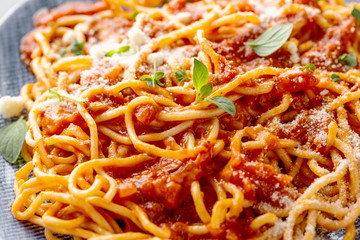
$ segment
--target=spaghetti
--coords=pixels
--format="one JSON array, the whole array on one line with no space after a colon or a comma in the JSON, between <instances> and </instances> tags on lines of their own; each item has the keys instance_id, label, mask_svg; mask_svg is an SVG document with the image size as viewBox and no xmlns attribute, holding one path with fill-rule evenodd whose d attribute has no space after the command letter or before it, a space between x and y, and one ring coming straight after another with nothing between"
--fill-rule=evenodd
<instances>
[{"instance_id":1,"label":"spaghetti","mask_svg":"<svg viewBox=\"0 0 360 240\"><path fill-rule=\"evenodd\" d=\"M108 0L94 3L69 3L54 9L41 11L34 18L36 28L24 38L21 48L23 60L37 77L37 82L23 86L21 93L29 113L27 138L21 154L27 162L16 174L15 188L16 198L12 206L14 217L45 227L46 239L58 239L53 233L70 235L77 239L103 240L108 239L314 239L317 225L331 231L346 228L345 239L354 239L356 234L354 222L360 214L359 172L360 146L360 104L358 52L359 36L356 18L357 3L346 5L342 0L236 1L209 0L199 1L172 0L161 7L150 7L162 2L144 1ZM244 42L251 42L271 27L291 23L291 35L280 49L268 56L260 57ZM212 91L199 100L196 84L193 80L195 57L207 67ZM234 117L207 99L222 96L233 102L236 112Z\"/></svg>"}]
</instances>

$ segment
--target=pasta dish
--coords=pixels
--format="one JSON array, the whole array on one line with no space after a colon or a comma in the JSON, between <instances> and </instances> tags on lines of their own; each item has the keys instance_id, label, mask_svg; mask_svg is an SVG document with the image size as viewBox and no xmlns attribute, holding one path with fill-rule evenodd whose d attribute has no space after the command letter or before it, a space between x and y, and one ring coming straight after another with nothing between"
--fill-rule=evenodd
<instances>
[{"instance_id":1,"label":"pasta dish","mask_svg":"<svg viewBox=\"0 0 360 240\"><path fill-rule=\"evenodd\" d=\"M69 235L76 239L104 240L109 239L315 239L323 231L346 230L345 239L356 239L356 229L354 223L360 214L360 180L359 175L360 143L359 35L360 7L357 3L347 4L341 0L255 0L208 0L196 1L176 0L164 1L108 0L90 3L72 2L50 9L43 9L34 16L34 30L24 37L21 46L21 58L38 80L22 87L21 96L29 113L25 141L20 153L27 163L16 173L15 188L16 200L11 204L15 219L32 222L45 228L46 239L59 239L63 235Z\"/></svg>"}]
</instances>

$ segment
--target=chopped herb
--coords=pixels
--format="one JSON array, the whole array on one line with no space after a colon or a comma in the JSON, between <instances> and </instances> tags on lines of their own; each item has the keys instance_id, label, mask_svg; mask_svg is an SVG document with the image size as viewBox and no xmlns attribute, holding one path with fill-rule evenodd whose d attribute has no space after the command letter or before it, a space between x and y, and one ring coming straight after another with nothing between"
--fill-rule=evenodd
<instances>
[{"instance_id":1,"label":"chopped herb","mask_svg":"<svg viewBox=\"0 0 360 240\"><path fill-rule=\"evenodd\" d=\"M271 28L266 31L260 36L255 40L251 42L247 42L244 44L249 46L254 50L256 54L262 57L265 57L270 55L277 51L279 49L280 49L290 36L293 28L293 24L282 24L284 25L279 25Z\"/></svg>"},{"instance_id":2,"label":"chopped herb","mask_svg":"<svg viewBox=\"0 0 360 240\"><path fill-rule=\"evenodd\" d=\"M355 55L353 54L344 54L338 58L339 62L345 62L347 66L352 67L358 66L357 65L357 60Z\"/></svg>"},{"instance_id":3,"label":"chopped herb","mask_svg":"<svg viewBox=\"0 0 360 240\"><path fill-rule=\"evenodd\" d=\"M61 48L59 52L60 57L64 57L65 56L67 52L66 48Z\"/></svg>"},{"instance_id":4,"label":"chopped herb","mask_svg":"<svg viewBox=\"0 0 360 240\"><path fill-rule=\"evenodd\" d=\"M185 80L189 79L189 78L185 69L184 67L183 69L175 72L174 75L179 82L181 83Z\"/></svg>"},{"instance_id":5,"label":"chopped herb","mask_svg":"<svg viewBox=\"0 0 360 240\"><path fill-rule=\"evenodd\" d=\"M201 93L201 89L205 84L206 86L209 77L209 73L207 67L203 63L196 59L194 59L193 78L193 82L194 86L197 91L196 100L196 102L199 102L203 100L205 96L204 95L202 91Z\"/></svg>"},{"instance_id":6,"label":"chopped herb","mask_svg":"<svg viewBox=\"0 0 360 240\"><path fill-rule=\"evenodd\" d=\"M145 75L141 76L139 80L146 80L148 86L151 87L155 87L157 85L163 86L165 85L161 82L160 81L163 77L164 79L165 73L163 72L156 72L156 61L154 64L154 74L150 75Z\"/></svg>"},{"instance_id":7,"label":"chopped herb","mask_svg":"<svg viewBox=\"0 0 360 240\"><path fill-rule=\"evenodd\" d=\"M360 11L356 8L354 7L351 13L351 15L355 17L359 25L360 21Z\"/></svg>"},{"instance_id":8,"label":"chopped herb","mask_svg":"<svg viewBox=\"0 0 360 240\"><path fill-rule=\"evenodd\" d=\"M106 57L111 57L115 54L118 54L128 52L130 50L130 46L124 46L120 47L120 48L116 50L112 50L106 53L105 56Z\"/></svg>"},{"instance_id":9,"label":"chopped herb","mask_svg":"<svg viewBox=\"0 0 360 240\"><path fill-rule=\"evenodd\" d=\"M83 103L84 101L67 95L63 95L49 89L48 91L48 95L49 99L56 99L56 98L60 100L63 98L65 98L79 103Z\"/></svg>"},{"instance_id":10,"label":"chopped herb","mask_svg":"<svg viewBox=\"0 0 360 240\"><path fill-rule=\"evenodd\" d=\"M85 43L84 41L80 42L75 38L74 38L70 46L70 51L76 55L82 55L83 53L83 51Z\"/></svg>"},{"instance_id":11,"label":"chopped herb","mask_svg":"<svg viewBox=\"0 0 360 240\"><path fill-rule=\"evenodd\" d=\"M0 130L0 152L6 161L12 164L16 163L18 161L20 154L25 138L27 130L27 126L25 120L21 116L17 121L11 124L6 126Z\"/></svg>"},{"instance_id":12,"label":"chopped herb","mask_svg":"<svg viewBox=\"0 0 360 240\"><path fill-rule=\"evenodd\" d=\"M312 64L310 63L306 65L299 68L307 68L313 71L315 71L315 66Z\"/></svg>"},{"instance_id":13,"label":"chopped herb","mask_svg":"<svg viewBox=\"0 0 360 240\"><path fill-rule=\"evenodd\" d=\"M133 13L131 17L133 20L136 20L136 18L139 13L139 11L138 13L137 11Z\"/></svg>"},{"instance_id":14,"label":"chopped herb","mask_svg":"<svg viewBox=\"0 0 360 240\"><path fill-rule=\"evenodd\" d=\"M331 80L334 82L339 82L340 80L340 79L339 75L335 74L332 74L331 76Z\"/></svg>"},{"instance_id":15,"label":"chopped herb","mask_svg":"<svg viewBox=\"0 0 360 240\"><path fill-rule=\"evenodd\" d=\"M213 90L213 85L211 84L207 84L209 76L209 73L207 67L201 62L196 59L194 59L193 78L193 82L194 86L197 91L196 98L196 103L203 101L205 97L209 96ZM216 96L206 100L208 102L210 102L216 104L217 106L233 116L235 116L236 110L236 109L232 101L225 97L220 96Z\"/></svg>"}]
</instances>

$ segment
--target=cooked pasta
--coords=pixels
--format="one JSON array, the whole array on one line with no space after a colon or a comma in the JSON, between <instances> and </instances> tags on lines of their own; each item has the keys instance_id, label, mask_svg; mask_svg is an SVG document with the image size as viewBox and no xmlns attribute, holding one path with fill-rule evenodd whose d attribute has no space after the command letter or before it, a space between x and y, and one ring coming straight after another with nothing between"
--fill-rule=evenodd
<instances>
[{"instance_id":1,"label":"cooked pasta","mask_svg":"<svg viewBox=\"0 0 360 240\"><path fill-rule=\"evenodd\" d=\"M346 228L345 239L356 239L355 221L360 214L359 172L360 148L360 74L358 60L360 5L346 4L341 0L293 0L287 1L205 0L201 1L171 0L163 5L162 1L107 0L93 3L68 3L51 10L43 10L34 17L35 29L24 38L21 47L22 58L37 78L37 82L25 85L20 91L29 112L27 135L21 154L27 162L16 174L15 187L16 198L11 208L15 217L44 227L47 239L58 239L55 234L71 235L75 239L103 240L108 239L315 239L320 228L331 231ZM288 38L270 39L260 41L268 31L290 29ZM198 78L205 79L200 85Z\"/></svg>"}]
</instances>

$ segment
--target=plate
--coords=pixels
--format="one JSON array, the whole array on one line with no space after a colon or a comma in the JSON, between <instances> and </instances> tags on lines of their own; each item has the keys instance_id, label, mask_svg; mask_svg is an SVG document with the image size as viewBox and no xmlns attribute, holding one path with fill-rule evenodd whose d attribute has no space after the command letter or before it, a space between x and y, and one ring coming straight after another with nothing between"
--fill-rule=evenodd
<instances>
[{"instance_id":1,"label":"plate","mask_svg":"<svg viewBox=\"0 0 360 240\"><path fill-rule=\"evenodd\" d=\"M32 75L21 61L19 51L19 47L22 37L33 29L32 20L32 16L42 7L52 8L66 2L71 2L68 0L25 0L19 4L9 12L0 21L0 97L5 95L18 96L20 89L25 83L35 82L35 77ZM15 174L19 167L18 165L9 165L0 155L0 209L1 213L0 218L0 240L15 240L19 239L24 240L45 239L43 228L27 222L17 221L12 214L11 209L11 203L15 200L15 195L13 190ZM332 233L322 233L322 239L341 240L344 234L344 230L340 230ZM0 129L12 120L6 120L0 116ZM358 238L360 235L360 219L356 221L357 233Z\"/></svg>"}]
</instances>

